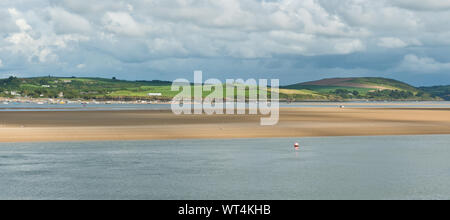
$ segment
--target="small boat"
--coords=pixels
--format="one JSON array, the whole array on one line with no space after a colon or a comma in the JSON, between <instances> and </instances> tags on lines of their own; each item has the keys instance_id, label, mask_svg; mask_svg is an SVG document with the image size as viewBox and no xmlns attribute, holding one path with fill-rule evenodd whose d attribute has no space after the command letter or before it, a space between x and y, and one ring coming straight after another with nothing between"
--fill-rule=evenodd
<instances>
[{"instance_id":1,"label":"small boat","mask_svg":"<svg viewBox=\"0 0 450 220\"><path fill-rule=\"evenodd\" d=\"M299 143L295 143L294 146L297 151L300 147Z\"/></svg>"},{"instance_id":2,"label":"small boat","mask_svg":"<svg viewBox=\"0 0 450 220\"><path fill-rule=\"evenodd\" d=\"M8 102L3 102L4 105L8 105L10 103Z\"/></svg>"}]
</instances>

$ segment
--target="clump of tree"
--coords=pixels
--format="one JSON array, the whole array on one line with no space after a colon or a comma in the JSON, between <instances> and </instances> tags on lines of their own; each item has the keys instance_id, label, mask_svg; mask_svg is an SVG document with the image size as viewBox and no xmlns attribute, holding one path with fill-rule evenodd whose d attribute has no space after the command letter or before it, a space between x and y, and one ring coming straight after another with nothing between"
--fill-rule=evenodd
<instances>
[{"instance_id":1,"label":"clump of tree","mask_svg":"<svg viewBox=\"0 0 450 220\"><path fill-rule=\"evenodd\" d=\"M357 91L356 90L352 91L345 89L337 89L330 93L333 95L339 97L343 99L350 99L361 98L360 93Z\"/></svg>"},{"instance_id":2,"label":"clump of tree","mask_svg":"<svg viewBox=\"0 0 450 220\"><path fill-rule=\"evenodd\" d=\"M419 91L415 93L411 91L399 90L383 90L371 91L364 95L357 91L356 90L352 91L345 89L337 89L329 93L331 97L335 97L333 98L337 100L360 99L387 100L428 100L433 98L427 93L423 91Z\"/></svg>"},{"instance_id":3,"label":"clump of tree","mask_svg":"<svg viewBox=\"0 0 450 220\"><path fill-rule=\"evenodd\" d=\"M432 97L440 97L448 101L450 101L450 86L435 86L431 87L423 87L419 88L426 92L432 95L430 96Z\"/></svg>"},{"instance_id":4,"label":"clump of tree","mask_svg":"<svg viewBox=\"0 0 450 220\"><path fill-rule=\"evenodd\" d=\"M367 95L367 97L371 99L386 100L404 100L413 99L416 97L414 93L410 91L389 90L388 90L376 90L378 91L370 92Z\"/></svg>"},{"instance_id":5,"label":"clump of tree","mask_svg":"<svg viewBox=\"0 0 450 220\"><path fill-rule=\"evenodd\" d=\"M0 85L2 85L2 87L8 89L12 88L16 88L20 86L21 82L21 80L16 77L12 76L9 77L9 78L1 80L1 84Z\"/></svg>"}]
</instances>

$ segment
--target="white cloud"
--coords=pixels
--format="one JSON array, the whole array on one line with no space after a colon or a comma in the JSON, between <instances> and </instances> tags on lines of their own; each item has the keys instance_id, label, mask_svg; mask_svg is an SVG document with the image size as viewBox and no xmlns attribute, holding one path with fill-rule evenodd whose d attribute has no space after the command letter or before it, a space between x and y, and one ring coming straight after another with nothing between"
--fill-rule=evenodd
<instances>
[{"instance_id":1,"label":"white cloud","mask_svg":"<svg viewBox=\"0 0 450 220\"><path fill-rule=\"evenodd\" d=\"M450 8L450 0L392 0L393 3L398 6L401 7L409 9L418 10L449 10Z\"/></svg>"},{"instance_id":2,"label":"white cloud","mask_svg":"<svg viewBox=\"0 0 450 220\"><path fill-rule=\"evenodd\" d=\"M417 58L417 62L427 60L427 52L450 47L450 35L447 22L450 18L450 0L421 1L417 0L300 0L214 0L122 0L113 3L109 0L44 0L40 1L28 0L17 1L9 0L1 0L0 15L2 22L0 29L0 57L11 56L8 60L8 66L14 66L10 60L20 60L22 64L16 65L18 69L33 72L39 67L44 72L49 69L53 72L69 72L76 68L80 72L99 71L129 72L130 66L141 72L147 72L157 60L168 60L185 64L182 60L198 59L200 67L210 67L211 60L224 59L236 60L257 59L276 59L280 57L333 57L355 53L359 53L363 56L382 51L380 47L390 49L388 53L377 56L402 56L408 53L424 54ZM173 65L166 65L168 72L180 72ZM380 68L376 64L368 62L367 68ZM365 68L356 59L350 64ZM90 68L78 68L83 63L88 63ZM406 57L403 63L414 61L411 57ZM334 62L322 63L322 65L339 65ZM392 62L390 69L398 64Z\"/></svg>"},{"instance_id":3,"label":"white cloud","mask_svg":"<svg viewBox=\"0 0 450 220\"><path fill-rule=\"evenodd\" d=\"M134 9L133 5L129 4L127 4L128 11L133 12L134 10Z\"/></svg>"},{"instance_id":4,"label":"white cloud","mask_svg":"<svg viewBox=\"0 0 450 220\"><path fill-rule=\"evenodd\" d=\"M339 43L335 45L336 52L339 54L347 54L359 51L363 51L365 48L364 44L359 40L351 40L351 41Z\"/></svg>"},{"instance_id":5,"label":"white cloud","mask_svg":"<svg viewBox=\"0 0 450 220\"><path fill-rule=\"evenodd\" d=\"M0 59L0 67L1 69L4 65L2 59Z\"/></svg>"},{"instance_id":6,"label":"white cloud","mask_svg":"<svg viewBox=\"0 0 450 220\"><path fill-rule=\"evenodd\" d=\"M147 28L134 20L134 19L130 14L123 12L107 12L104 17L103 20L103 24L106 29L114 33L121 35L135 37L145 37L146 31Z\"/></svg>"},{"instance_id":7,"label":"white cloud","mask_svg":"<svg viewBox=\"0 0 450 220\"><path fill-rule=\"evenodd\" d=\"M82 69L86 68L86 64L78 64L77 67L78 69Z\"/></svg>"},{"instance_id":8,"label":"white cloud","mask_svg":"<svg viewBox=\"0 0 450 220\"><path fill-rule=\"evenodd\" d=\"M407 54L404 58L402 62L399 67L400 70L407 71L425 73L432 73L444 70L450 70L450 63L445 63L439 62L432 58L428 57L420 57L416 55L412 54Z\"/></svg>"},{"instance_id":9,"label":"white cloud","mask_svg":"<svg viewBox=\"0 0 450 220\"><path fill-rule=\"evenodd\" d=\"M380 38L378 43L377 45L381 47L393 49L398 48L402 48L410 46L421 46L422 44L421 42L416 39L406 39L408 38L402 39L404 40L398 38L392 37L382 37L384 38Z\"/></svg>"},{"instance_id":10,"label":"white cloud","mask_svg":"<svg viewBox=\"0 0 450 220\"><path fill-rule=\"evenodd\" d=\"M32 29L30 25L27 25L29 24L25 21L27 20L22 19L18 19L16 20L16 24L20 29L20 30L24 32L29 31L33 30Z\"/></svg>"},{"instance_id":11,"label":"white cloud","mask_svg":"<svg viewBox=\"0 0 450 220\"><path fill-rule=\"evenodd\" d=\"M422 27L421 19L418 15L411 11L392 6L389 0L380 0L376 1L368 0L319 0L322 4L330 13L334 13L350 26L355 27L359 27L363 29L366 29L373 34L377 34L385 32L402 32L407 31L409 32L414 31Z\"/></svg>"},{"instance_id":12,"label":"white cloud","mask_svg":"<svg viewBox=\"0 0 450 220\"><path fill-rule=\"evenodd\" d=\"M397 38L385 37L387 38L381 38L379 41L378 46L386 48L402 48L407 46L409 45L402 40Z\"/></svg>"},{"instance_id":13,"label":"white cloud","mask_svg":"<svg viewBox=\"0 0 450 220\"><path fill-rule=\"evenodd\" d=\"M15 17L19 16L19 13L16 8L8 8L8 12L9 12L11 16Z\"/></svg>"},{"instance_id":14,"label":"white cloud","mask_svg":"<svg viewBox=\"0 0 450 220\"><path fill-rule=\"evenodd\" d=\"M386 0L375 1L365 0L312 0L294 1L290 0L268 1L250 0L246 1L236 0L219 0L215 1L203 0L194 1L162 0L135 0L121 1L116 4L103 0L86 3L85 0L46 0L51 4L42 4L42 10L22 11L11 2L8 11L20 32L10 33L6 40L13 44L25 46L19 49L13 48L16 52L20 50L34 54L49 53L59 56L56 51L63 48L72 49L67 43L84 41L86 46L112 54L117 58L124 57L115 55L123 51L131 51L138 45L148 45L132 56L141 61L159 56L163 58L196 56L211 57L262 58L282 54L311 56L320 55L345 54L364 51L375 46L390 48L402 48L412 45L419 45L438 41L431 41L429 36L446 40L447 33L436 28L445 24L439 18L427 20L414 11L400 7L403 1L398 0L394 3ZM427 5L431 7L445 7L446 3L433 2L425 4L415 0L412 4ZM431 27L433 34L428 35L427 29ZM411 35L418 39L411 40ZM39 60L50 60L46 58Z\"/></svg>"},{"instance_id":15,"label":"white cloud","mask_svg":"<svg viewBox=\"0 0 450 220\"><path fill-rule=\"evenodd\" d=\"M73 35L67 34L59 35L51 31L51 26L47 23L38 23L35 25L41 25L40 28L34 28L29 24L27 16L31 15L25 14L14 8L10 8L8 11L10 15L15 21L16 26L18 27L18 31L10 33L4 39L6 46L0 48L1 52L6 50L18 55L25 56L30 63L40 63L53 62L57 61L59 56L54 52L63 49L67 49L67 44L71 42L79 42L87 39L88 38L78 35ZM48 29L48 33L44 31ZM39 22L35 20L32 22Z\"/></svg>"},{"instance_id":16,"label":"white cloud","mask_svg":"<svg viewBox=\"0 0 450 220\"><path fill-rule=\"evenodd\" d=\"M55 31L61 34L82 33L88 33L92 31L91 25L90 24L88 20L79 15L68 12L65 10L61 8L55 7L57 8L51 8L49 9L49 13L51 17L51 19L54 25Z\"/></svg>"}]
</instances>

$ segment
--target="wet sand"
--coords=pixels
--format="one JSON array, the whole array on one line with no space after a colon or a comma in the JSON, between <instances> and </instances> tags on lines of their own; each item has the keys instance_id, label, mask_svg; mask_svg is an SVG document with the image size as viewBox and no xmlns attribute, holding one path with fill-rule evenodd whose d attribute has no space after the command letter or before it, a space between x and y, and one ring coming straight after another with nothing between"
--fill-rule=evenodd
<instances>
[{"instance_id":1,"label":"wet sand","mask_svg":"<svg viewBox=\"0 0 450 220\"><path fill-rule=\"evenodd\" d=\"M344 136L410 135L450 134L450 108L349 108L345 109L333 108L282 108L279 125L266 127L260 126L259 121L262 116L236 116L220 115L206 116L186 115L176 116L170 111L137 110L133 111L71 111L49 112L0 112L0 142L42 142L65 141L104 141L127 140L157 140L180 139L215 139L248 138L295 137Z\"/></svg>"}]
</instances>

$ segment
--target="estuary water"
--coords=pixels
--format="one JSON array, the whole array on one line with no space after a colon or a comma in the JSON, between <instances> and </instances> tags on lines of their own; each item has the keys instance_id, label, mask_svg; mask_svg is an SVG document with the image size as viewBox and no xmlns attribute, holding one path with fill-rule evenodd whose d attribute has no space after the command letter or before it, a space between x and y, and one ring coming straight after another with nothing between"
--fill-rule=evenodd
<instances>
[{"instance_id":1,"label":"estuary water","mask_svg":"<svg viewBox=\"0 0 450 220\"><path fill-rule=\"evenodd\" d=\"M0 143L0 199L189 199L197 200L202 199L250 199L255 200L290 199L450 199L450 135L434 136L345 137L233 140L188 140L166 141L38 143ZM301 142L301 148L298 152L293 149L293 142Z\"/></svg>"}]
</instances>

